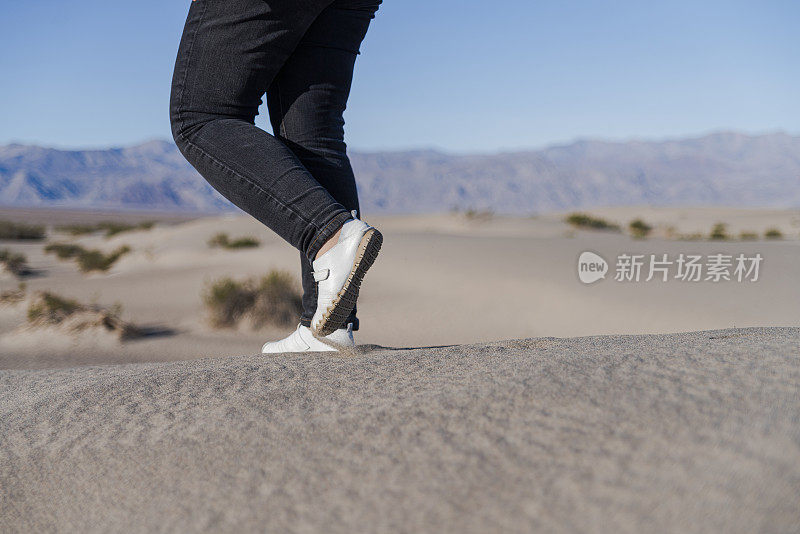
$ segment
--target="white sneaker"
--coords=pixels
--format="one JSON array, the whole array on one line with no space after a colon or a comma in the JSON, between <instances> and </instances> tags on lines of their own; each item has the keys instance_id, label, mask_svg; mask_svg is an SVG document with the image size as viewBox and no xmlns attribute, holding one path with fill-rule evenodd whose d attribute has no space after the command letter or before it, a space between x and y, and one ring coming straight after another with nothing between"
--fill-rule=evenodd
<instances>
[{"instance_id":1,"label":"white sneaker","mask_svg":"<svg viewBox=\"0 0 800 534\"><path fill-rule=\"evenodd\" d=\"M352 323L348 323L347 327L336 330L329 335L323 338L331 344L324 342L314 336L309 328L300 324L294 332L285 338L278 341L270 342L265 343L262 347L261 352L265 354L293 352L328 351L338 351L336 347L351 348L355 346L352 330Z\"/></svg>"},{"instance_id":2,"label":"white sneaker","mask_svg":"<svg viewBox=\"0 0 800 534\"><path fill-rule=\"evenodd\" d=\"M355 306L361 283L366 272L370 268L377 256L381 246L383 238L379 231L355 217L342 226L338 242L323 255L312 262L314 279L318 283L317 288L318 297L316 311L311 322L311 328L316 335L326 336L340 327L347 318Z\"/></svg>"}]
</instances>

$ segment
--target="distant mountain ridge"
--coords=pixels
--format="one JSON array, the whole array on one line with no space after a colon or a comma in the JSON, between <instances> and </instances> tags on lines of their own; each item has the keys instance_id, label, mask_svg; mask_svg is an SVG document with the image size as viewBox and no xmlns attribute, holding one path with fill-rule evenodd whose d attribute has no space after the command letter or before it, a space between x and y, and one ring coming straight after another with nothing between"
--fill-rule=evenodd
<instances>
[{"instance_id":1,"label":"distant mountain ridge","mask_svg":"<svg viewBox=\"0 0 800 534\"><path fill-rule=\"evenodd\" d=\"M609 205L711 205L777 207L800 207L800 137L782 133L758 135L724 132L693 138L659 141L635 141L617 142L587 140L536 150L492 154L454 155L431 150L369 153L351 152L350 157L356 174L363 209L371 212L410 213L441 211L456 208L491 209L499 213L523 214ZM18 144L0 146L0 205L113 209L136 209L190 211L221 211L233 209L184 159L172 142L152 141L134 146L96 150L65 150Z\"/></svg>"}]
</instances>

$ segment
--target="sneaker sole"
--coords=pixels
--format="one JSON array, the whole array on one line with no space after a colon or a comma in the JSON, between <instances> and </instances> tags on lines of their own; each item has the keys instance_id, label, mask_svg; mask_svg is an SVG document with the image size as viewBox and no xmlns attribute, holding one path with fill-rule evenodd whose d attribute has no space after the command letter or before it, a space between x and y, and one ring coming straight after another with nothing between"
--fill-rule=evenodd
<instances>
[{"instance_id":1,"label":"sneaker sole","mask_svg":"<svg viewBox=\"0 0 800 534\"><path fill-rule=\"evenodd\" d=\"M317 336L327 336L342 326L356 305L361 283L367 271L375 261L382 245L383 236L377 229L371 228L362 237L357 251L355 260L349 276L341 290L323 315L319 324L312 332Z\"/></svg>"}]
</instances>

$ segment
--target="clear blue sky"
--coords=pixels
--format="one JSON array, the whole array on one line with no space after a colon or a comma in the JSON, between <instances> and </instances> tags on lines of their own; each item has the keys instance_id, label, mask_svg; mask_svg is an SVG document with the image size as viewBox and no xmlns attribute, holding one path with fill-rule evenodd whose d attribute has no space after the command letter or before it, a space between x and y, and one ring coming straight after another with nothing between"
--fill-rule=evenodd
<instances>
[{"instance_id":1,"label":"clear blue sky","mask_svg":"<svg viewBox=\"0 0 800 534\"><path fill-rule=\"evenodd\" d=\"M347 115L348 145L354 149L397 149L431 147L454 151L490 151L538 146L585 137L620 139L672 137L724 129L757 132L780 130L800 134L800 2L764 0L740 1L557 1L385 0L363 46ZM4 3L0 25L0 144L14 141L68 147L125 145L153 138L170 138L168 103L172 68L189 0L81 0L74 2L36 0ZM256 123L266 128L266 109Z\"/></svg>"}]
</instances>

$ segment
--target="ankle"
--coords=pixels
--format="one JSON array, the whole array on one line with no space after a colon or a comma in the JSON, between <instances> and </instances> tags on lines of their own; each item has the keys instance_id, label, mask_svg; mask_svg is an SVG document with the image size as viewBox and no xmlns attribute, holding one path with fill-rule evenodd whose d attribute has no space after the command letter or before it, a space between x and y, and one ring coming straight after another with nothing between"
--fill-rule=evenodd
<instances>
[{"instance_id":1,"label":"ankle","mask_svg":"<svg viewBox=\"0 0 800 534\"><path fill-rule=\"evenodd\" d=\"M315 259L319 258L332 248L338 241L339 237L341 233L341 226L322 246L315 255Z\"/></svg>"}]
</instances>

